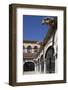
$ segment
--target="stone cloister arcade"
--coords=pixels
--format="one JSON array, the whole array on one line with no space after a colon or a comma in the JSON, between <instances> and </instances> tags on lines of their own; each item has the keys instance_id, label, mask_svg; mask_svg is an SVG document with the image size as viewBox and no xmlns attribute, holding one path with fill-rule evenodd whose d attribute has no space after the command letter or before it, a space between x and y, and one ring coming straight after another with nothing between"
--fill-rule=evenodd
<instances>
[{"instance_id":1,"label":"stone cloister arcade","mask_svg":"<svg viewBox=\"0 0 68 90\"><path fill-rule=\"evenodd\" d=\"M42 45L39 46L41 47L35 46L33 48L30 46L27 47L27 51L24 45L23 47L23 51L25 52L32 53L36 53L32 56L34 57L28 60L27 57L25 61L24 60L24 65L23 66L24 72L29 72L33 71L35 73L53 73L57 72L57 62L58 48L58 40L57 36L58 34L57 27L56 23L54 26L54 22L50 22L53 23L52 28L50 25L50 29L47 34L47 35L44 40Z\"/></svg>"}]
</instances>

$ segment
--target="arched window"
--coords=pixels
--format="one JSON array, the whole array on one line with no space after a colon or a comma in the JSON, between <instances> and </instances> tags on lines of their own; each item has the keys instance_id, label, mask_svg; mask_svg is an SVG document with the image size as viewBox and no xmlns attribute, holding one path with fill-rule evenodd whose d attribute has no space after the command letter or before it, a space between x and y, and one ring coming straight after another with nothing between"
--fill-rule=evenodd
<instances>
[{"instance_id":1,"label":"arched window","mask_svg":"<svg viewBox=\"0 0 68 90\"><path fill-rule=\"evenodd\" d=\"M54 54L54 50L53 46L50 46L47 50L45 56L45 58L49 57L48 58L53 56Z\"/></svg>"},{"instance_id":2,"label":"arched window","mask_svg":"<svg viewBox=\"0 0 68 90\"><path fill-rule=\"evenodd\" d=\"M23 46L23 51L25 54L25 46Z\"/></svg>"},{"instance_id":3,"label":"arched window","mask_svg":"<svg viewBox=\"0 0 68 90\"><path fill-rule=\"evenodd\" d=\"M54 73L55 71L55 59L54 54L54 50L53 46L50 46L47 50L45 55L46 63L46 72L49 73Z\"/></svg>"},{"instance_id":4,"label":"arched window","mask_svg":"<svg viewBox=\"0 0 68 90\"><path fill-rule=\"evenodd\" d=\"M29 46L27 48L27 53L32 53L32 48L33 47Z\"/></svg>"},{"instance_id":5,"label":"arched window","mask_svg":"<svg viewBox=\"0 0 68 90\"><path fill-rule=\"evenodd\" d=\"M34 48L34 52L38 52L38 47L36 45Z\"/></svg>"},{"instance_id":6,"label":"arched window","mask_svg":"<svg viewBox=\"0 0 68 90\"><path fill-rule=\"evenodd\" d=\"M23 70L24 69L23 71L33 71L35 70L35 64L32 62L25 62L23 66Z\"/></svg>"}]
</instances>

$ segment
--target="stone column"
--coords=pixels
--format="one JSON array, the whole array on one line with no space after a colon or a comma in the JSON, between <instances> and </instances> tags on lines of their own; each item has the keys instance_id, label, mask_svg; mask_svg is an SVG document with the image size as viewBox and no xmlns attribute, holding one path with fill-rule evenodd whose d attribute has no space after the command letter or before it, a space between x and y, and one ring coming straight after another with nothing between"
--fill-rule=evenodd
<instances>
[{"instance_id":1,"label":"stone column","mask_svg":"<svg viewBox=\"0 0 68 90\"><path fill-rule=\"evenodd\" d=\"M40 64L40 74L41 72L41 62Z\"/></svg>"},{"instance_id":2,"label":"stone column","mask_svg":"<svg viewBox=\"0 0 68 90\"><path fill-rule=\"evenodd\" d=\"M32 47L32 53L34 53L34 49Z\"/></svg>"},{"instance_id":3,"label":"stone column","mask_svg":"<svg viewBox=\"0 0 68 90\"><path fill-rule=\"evenodd\" d=\"M44 62L44 73L46 73L46 62Z\"/></svg>"},{"instance_id":4,"label":"stone column","mask_svg":"<svg viewBox=\"0 0 68 90\"><path fill-rule=\"evenodd\" d=\"M44 73L46 73L46 65L45 54L45 48L44 46L43 54L44 66Z\"/></svg>"},{"instance_id":5,"label":"stone column","mask_svg":"<svg viewBox=\"0 0 68 90\"><path fill-rule=\"evenodd\" d=\"M27 53L27 47L25 50L25 53Z\"/></svg>"},{"instance_id":6,"label":"stone column","mask_svg":"<svg viewBox=\"0 0 68 90\"><path fill-rule=\"evenodd\" d=\"M37 72L37 64L35 62L35 72Z\"/></svg>"},{"instance_id":7,"label":"stone column","mask_svg":"<svg viewBox=\"0 0 68 90\"><path fill-rule=\"evenodd\" d=\"M58 58L57 60L55 56L55 73L57 73L57 62Z\"/></svg>"}]
</instances>

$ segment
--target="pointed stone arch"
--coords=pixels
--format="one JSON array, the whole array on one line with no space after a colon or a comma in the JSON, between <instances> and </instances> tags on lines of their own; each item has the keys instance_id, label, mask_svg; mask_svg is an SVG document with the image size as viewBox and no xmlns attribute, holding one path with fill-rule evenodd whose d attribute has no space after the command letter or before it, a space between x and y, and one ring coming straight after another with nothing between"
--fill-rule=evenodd
<instances>
[{"instance_id":1,"label":"pointed stone arch","mask_svg":"<svg viewBox=\"0 0 68 90\"><path fill-rule=\"evenodd\" d=\"M46 66L46 72L49 73L54 73L55 71L55 61L54 52L54 48L55 47L52 46L48 47L48 48L45 54Z\"/></svg>"}]
</instances>

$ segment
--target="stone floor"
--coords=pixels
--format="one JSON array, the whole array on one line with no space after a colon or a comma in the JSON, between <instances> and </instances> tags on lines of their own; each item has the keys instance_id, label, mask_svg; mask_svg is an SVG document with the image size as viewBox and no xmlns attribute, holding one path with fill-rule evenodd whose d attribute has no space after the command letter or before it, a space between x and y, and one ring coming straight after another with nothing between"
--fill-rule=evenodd
<instances>
[{"instance_id":1,"label":"stone floor","mask_svg":"<svg viewBox=\"0 0 68 90\"><path fill-rule=\"evenodd\" d=\"M25 75L37 74L41 74L41 72L29 71L22 73Z\"/></svg>"}]
</instances>

